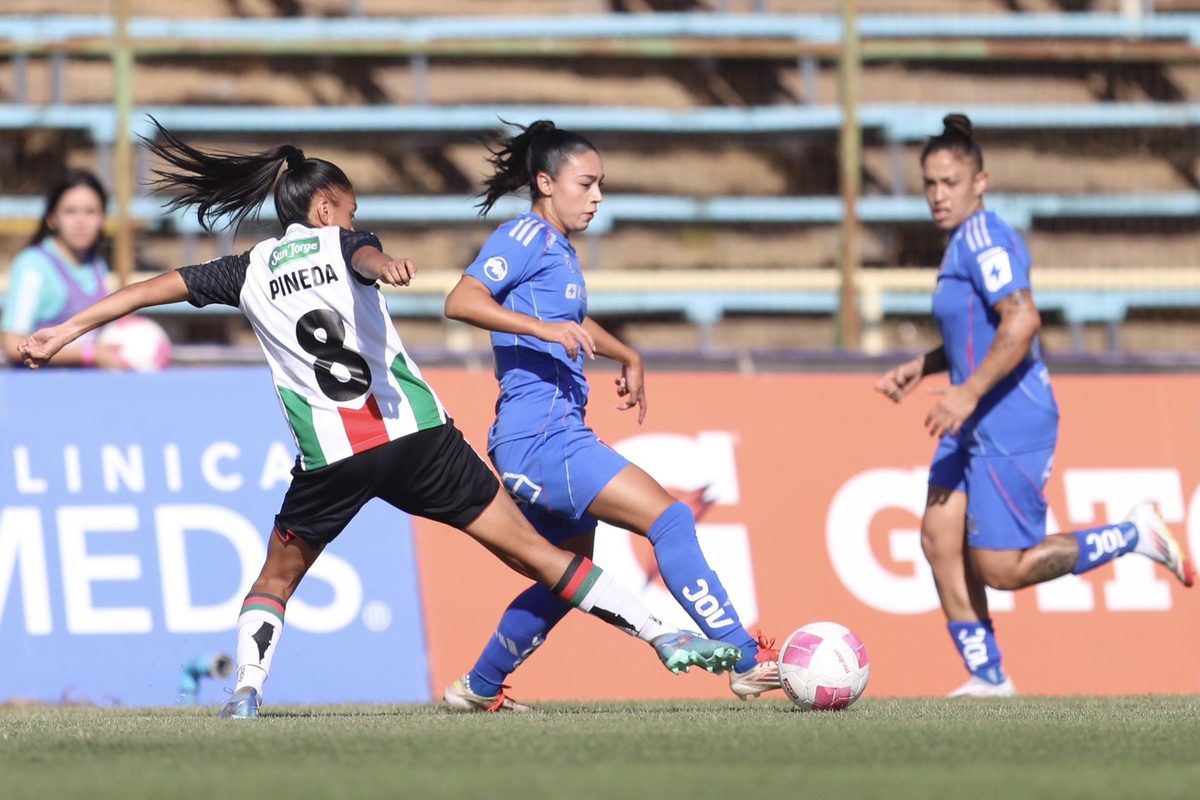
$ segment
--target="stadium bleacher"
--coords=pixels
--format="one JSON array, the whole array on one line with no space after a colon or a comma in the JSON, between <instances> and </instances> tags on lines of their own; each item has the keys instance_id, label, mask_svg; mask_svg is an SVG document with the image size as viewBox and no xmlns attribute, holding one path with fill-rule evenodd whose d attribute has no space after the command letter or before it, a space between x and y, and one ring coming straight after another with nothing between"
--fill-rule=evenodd
<instances>
[{"instance_id":1,"label":"stadium bleacher","mask_svg":"<svg viewBox=\"0 0 1200 800\"><path fill-rule=\"evenodd\" d=\"M546 17L132 19L128 31L136 57L163 64L241 54L269 57L320 53L339 58L437 59L441 62L523 63L535 55L558 62L605 54L649 64L704 57L750 60L800 71L831 62L841 44L841 22L835 15L658 13ZM148 113L175 130L217 141L255 141L282 135L328 145L351 136L441 141L445 147L468 144L481 132L499 130L501 120L554 119L562 126L608 136L615 145L671 149L692 141L711 149L737 140L750 156L777 160L792 147L828 156L843 120L840 106L826 102L695 102L681 106L539 103L354 103L277 106L197 103L185 97L171 104L138 102L133 113L134 132L149 136ZM912 265L910 238L928 241L926 207L906 173L915 149L950 110L967 112L979 130L1008 143L1032 137L1104 139L1129 135L1145 150L1145 137L1188 137L1200 124L1200 105L1186 92L1165 102L1153 97L1107 97L1087 102L954 102L864 101L856 111L867 145L885 154L856 209L878 245L867 256L868 266ZM1057 248L1040 276L1086 272L1085 281L1040 286L1038 303L1068 326L1072 349L1082 348L1081 325L1119 325L1135 309L1194 309L1198 299L1188 271L1189 233L1200 211L1200 184L1183 164L1176 178L1136 181L1125 191L1069 191L1007 183L988 195L988 204L1036 239L1065 226L1088 230L1143 225L1150 233L1167 226L1147 266L1159 268L1155 285L1145 285L1109 265L1090 268L1087 251L1063 262ZM1134 18L1112 13L962 15L865 14L859 20L864 62L932 64L956 57L962 41L1026 43L1032 47L995 57L1021 62L1039 58L1037 47L1074 42L1108 47L1119 62L1182 64L1187 71L1200 62L1200 13L1149 14ZM798 255L793 270L762 269L750 255L722 267L735 277L731 283L712 278L710 266L675 274L689 290L669 292L666 268L645 288L629 270L599 271L592 278L591 309L602 315L674 314L695 324L712 325L732 314L829 314L838 308L838 280L827 259ZM842 202L820 169L805 167L817 176L769 194L613 190L587 239L593 267L609 265L607 240L629 230L656 229L669 239L672 230L739 228L835 230L843 215ZM23 60L49 56L94 60L109 55L115 22L105 16L0 17L0 54ZM80 137L103 154L117 133L111 105L57 98L62 102L0 102L0 133L36 130L52 135ZM452 187L441 192L365 193L358 218L389 230L425 230L434 225L480 229L469 197ZM866 322L926 314L932 273L914 282L903 269L869 269L859 281ZM158 199L138 196L132 214L147 235L194 239L199 229L192 218L164 214ZM0 220L10 232L38 215L41 200L28 193L0 196ZM396 315L438 317L437 290L388 296ZM27 70L12 71L7 100L31 95ZM762 282L756 289L740 290L750 274ZM428 61L411 79L428 82ZM1137 235L1121 246L1136 251Z\"/></svg>"}]
</instances>

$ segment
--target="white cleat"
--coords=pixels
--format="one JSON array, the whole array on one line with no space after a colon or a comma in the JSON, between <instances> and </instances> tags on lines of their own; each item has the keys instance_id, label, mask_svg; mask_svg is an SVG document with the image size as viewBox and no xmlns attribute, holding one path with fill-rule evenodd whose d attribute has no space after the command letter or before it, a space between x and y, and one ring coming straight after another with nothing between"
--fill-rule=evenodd
<instances>
[{"instance_id":1,"label":"white cleat","mask_svg":"<svg viewBox=\"0 0 1200 800\"><path fill-rule=\"evenodd\" d=\"M470 688L468 675L464 675L448 687L443 694L443 699L454 711L473 712L532 712L533 708L514 700L506 695L503 686L496 696L487 697L474 693Z\"/></svg>"},{"instance_id":2,"label":"white cleat","mask_svg":"<svg viewBox=\"0 0 1200 800\"><path fill-rule=\"evenodd\" d=\"M1174 573L1177 578L1187 587L1193 586L1196 572L1195 568L1151 502L1141 502L1134 506L1125 520L1134 524L1138 531L1139 539L1134 551L1143 555L1161 564Z\"/></svg>"},{"instance_id":3,"label":"white cleat","mask_svg":"<svg viewBox=\"0 0 1200 800\"><path fill-rule=\"evenodd\" d=\"M764 692L782 688L779 670L779 651L773 647L774 639L768 640L760 634L757 638L758 648L755 665L744 672L729 671L730 689L741 699L745 700L758 697Z\"/></svg>"},{"instance_id":4,"label":"white cleat","mask_svg":"<svg viewBox=\"0 0 1200 800\"><path fill-rule=\"evenodd\" d=\"M1001 684L993 684L974 675L966 683L948 695L948 697L993 698L1004 697L1013 697L1017 695L1015 686L1010 678L1006 677Z\"/></svg>"}]
</instances>

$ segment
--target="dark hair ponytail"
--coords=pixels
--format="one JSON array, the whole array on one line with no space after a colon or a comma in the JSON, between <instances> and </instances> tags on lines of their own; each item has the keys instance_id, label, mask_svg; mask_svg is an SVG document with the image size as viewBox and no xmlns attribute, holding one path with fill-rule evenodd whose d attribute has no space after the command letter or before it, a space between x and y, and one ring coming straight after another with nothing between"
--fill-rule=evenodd
<instances>
[{"instance_id":1,"label":"dark hair ponytail","mask_svg":"<svg viewBox=\"0 0 1200 800\"><path fill-rule=\"evenodd\" d=\"M520 134L504 139L500 147L492 149L488 160L494 167L492 175L484 181L485 191L481 192L480 215L485 216L495 203L504 195L528 190L531 200L536 201L541 195L536 184L537 174L545 172L555 179L571 155L597 150L590 141L578 133L557 128L551 120L539 120L526 127L522 125ZM501 119L506 124L513 124Z\"/></svg>"},{"instance_id":2,"label":"dark hair ponytail","mask_svg":"<svg viewBox=\"0 0 1200 800\"><path fill-rule=\"evenodd\" d=\"M107 204L107 194L97 177L90 171L79 169L68 169L57 182L53 184L47 192L43 214L37 230L29 242L29 246L34 246L53 234L49 224L49 218L57 209L63 195L71 189L82 186L89 188L98 196L103 211ZM102 230L89 250L94 256L104 237Z\"/></svg>"},{"instance_id":3,"label":"dark hair ponytail","mask_svg":"<svg viewBox=\"0 0 1200 800\"><path fill-rule=\"evenodd\" d=\"M983 171L983 151L973 138L973 126L968 117L962 114L949 114L943 118L943 132L928 139L922 149L920 158L922 165L927 157L934 152L943 150L958 153L969 159L974 161L976 173Z\"/></svg>"},{"instance_id":4,"label":"dark hair ponytail","mask_svg":"<svg viewBox=\"0 0 1200 800\"><path fill-rule=\"evenodd\" d=\"M313 196L322 189L354 190L341 168L325 160L305 158L303 151L293 145L285 144L260 153L244 154L233 152L202 151L185 143L150 117L159 135L159 140L141 139L149 149L178 171L155 170L155 191L182 190L166 204L171 211L195 206L198 220L205 230L211 231L215 223L223 217L229 216L228 227L236 230L247 216L259 208L273 189L276 214L282 226L307 219ZM278 171L286 164L287 169L281 176Z\"/></svg>"}]
</instances>

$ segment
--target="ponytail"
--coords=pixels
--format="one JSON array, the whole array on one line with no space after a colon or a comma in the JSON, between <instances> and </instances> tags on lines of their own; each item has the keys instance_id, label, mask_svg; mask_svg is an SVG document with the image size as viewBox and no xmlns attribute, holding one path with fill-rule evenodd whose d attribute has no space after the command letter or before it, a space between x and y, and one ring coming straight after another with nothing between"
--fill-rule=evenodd
<instances>
[{"instance_id":1,"label":"ponytail","mask_svg":"<svg viewBox=\"0 0 1200 800\"><path fill-rule=\"evenodd\" d=\"M958 153L974 162L976 173L983 171L983 151L973 137L973 126L968 117L962 114L949 114L943 118L943 132L928 139L922 149L920 157L922 164L931 153L939 151L949 151Z\"/></svg>"},{"instance_id":2,"label":"ponytail","mask_svg":"<svg viewBox=\"0 0 1200 800\"><path fill-rule=\"evenodd\" d=\"M538 120L527 127L518 125L522 132L503 140L499 147L490 150L491 154L488 160L494 167L492 175L484 181L485 190L479 194L480 216L485 216L499 199L505 195L528 190L531 201L535 201L542 195L536 184L537 175L543 172L555 178L572 155L597 150L583 135L557 128L550 120Z\"/></svg>"},{"instance_id":3,"label":"ponytail","mask_svg":"<svg viewBox=\"0 0 1200 800\"><path fill-rule=\"evenodd\" d=\"M307 220L313 196L322 189L353 190L350 181L341 169L326 160L306 158L302 150L290 144L280 145L263 152L251 154L199 150L184 142L151 117L159 136L158 140L140 139L146 147L173 167L174 171L156 170L155 191L180 190L165 206L172 211L195 206L197 218L202 228L210 232L222 217L228 217L227 227L236 230L247 216L259 209L273 190L277 218L282 226ZM281 177L280 170L285 164L287 168Z\"/></svg>"}]
</instances>

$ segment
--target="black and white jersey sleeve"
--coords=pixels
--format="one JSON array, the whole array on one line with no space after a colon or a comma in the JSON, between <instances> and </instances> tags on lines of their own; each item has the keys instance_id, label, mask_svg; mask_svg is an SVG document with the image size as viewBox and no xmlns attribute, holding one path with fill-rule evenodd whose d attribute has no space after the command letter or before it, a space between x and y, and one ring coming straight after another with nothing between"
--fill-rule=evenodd
<instances>
[{"instance_id":1,"label":"black and white jersey sleeve","mask_svg":"<svg viewBox=\"0 0 1200 800\"><path fill-rule=\"evenodd\" d=\"M240 297L250 263L250 251L239 255L224 256L205 263L182 267L179 271L191 295L190 303L198 308L213 304L221 304L240 308Z\"/></svg>"},{"instance_id":2,"label":"black and white jersey sleeve","mask_svg":"<svg viewBox=\"0 0 1200 800\"><path fill-rule=\"evenodd\" d=\"M370 285L375 283L374 279L369 279L357 273L351 265L354 253L360 248L369 246L382 251L382 246L375 234L367 231L350 231L342 229L340 235L342 253L346 264L356 279L365 285Z\"/></svg>"}]
</instances>

